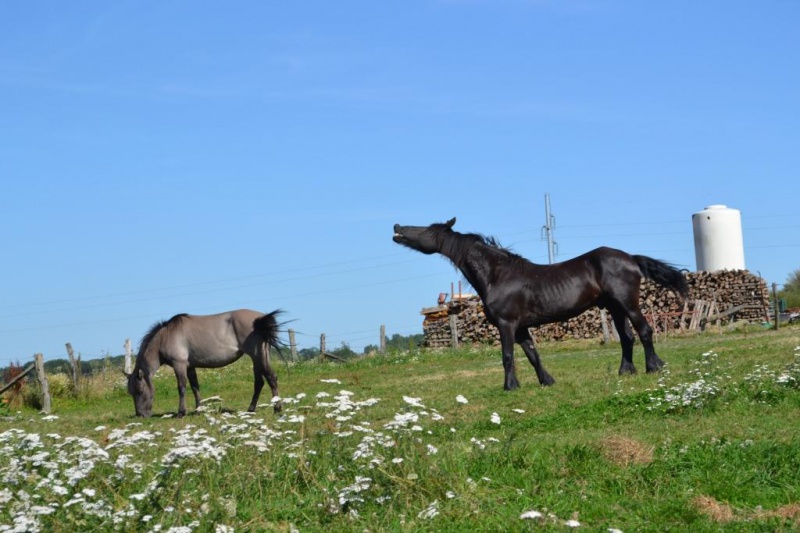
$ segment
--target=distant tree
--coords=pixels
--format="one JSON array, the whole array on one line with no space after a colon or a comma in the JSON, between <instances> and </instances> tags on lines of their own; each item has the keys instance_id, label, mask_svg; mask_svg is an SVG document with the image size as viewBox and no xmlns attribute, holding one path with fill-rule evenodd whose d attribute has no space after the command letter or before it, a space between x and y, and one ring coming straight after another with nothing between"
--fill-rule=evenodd
<instances>
[{"instance_id":1,"label":"distant tree","mask_svg":"<svg viewBox=\"0 0 800 533\"><path fill-rule=\"evenodd\" d=\"M319 357L320 352L319 349L320 348L313 347L309 348L304 348L298 351L298 358L301 360L311 360Z\"/></svg>"},{"instance_id":2,"label":"distant tree","mask_svg":"<svg viewBox=\"0 0 800 533\"><path fill-rule=\"evenodd\" d=\"M784 300L788 308L796 308L800 307L800 269L797 269L788 275L786 282L783 284L783 288L778 293L778 297Z\"/></svg>"},{"instance_id":3,"label":"distant tree","mask_svg":"<svg viewBox=\"0 0 800 533\"><path fill-rule=\"evenodd\" d=\"M424 339L424 334L417 334L406 336L398 334L395 334L390 337L387 337L386 344L387 351L405 351L413 349L421 345ZM379 346L371 344L364 347L364 352L366 354L379 351Z\"/></svg>"},{"instance_id":4,"label":"distant tree","mask_svg":"<svg viewBox=\"0 0 800 533\"><path fill-rule=\"evenodd\" d=\"M395 334L386 340L387 349L400 350L410 350L416 348L424 341L424 334L416 334L408 336L404 336L399 334Z\"/></svg>"},{"instance_id":5,"label":"distant tree","mask_svg":"<svg viewBox=\"0 0 800 533\"><path fill-rule=\"evenodd\" d=\"M332 354L337 356L343 359L349 359L354 357L358 355L350 347L348 343L342 342L340 347L331 351Z\"/></svg>"}]
</instances>

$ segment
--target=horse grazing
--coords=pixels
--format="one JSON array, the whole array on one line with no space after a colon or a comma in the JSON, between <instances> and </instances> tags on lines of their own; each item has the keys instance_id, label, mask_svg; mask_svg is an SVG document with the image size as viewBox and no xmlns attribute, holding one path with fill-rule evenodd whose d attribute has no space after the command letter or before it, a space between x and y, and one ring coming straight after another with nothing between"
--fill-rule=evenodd
<instances>
[{"instance_id":1,"label":"horse grazing","mask_svg":"<svg viewBox=\"0 0 800 533\"><path fill-rule=\"evenodd\" d=\"M573 259L554 265L536 265L500 246L495 239L477 234L462 234L451 230L457 219L453 218L445 223L436 223L429 226L394 226L394 242L426 254L438 253L446 257L459 269L481 298L488 321L499 329L505 375L504 390L519 388L514 365L514 342L519 343L536 372L540 385L553 385L555 381L544 368L528 328L571 318L594 306L608 309L619 333L622 349L622 357L619 374L636 373L632 357L634 339L628 320L636 331L644 347L647 372L657 372L664 365L653 348L652 329L639 308L639 286L643 277L687 297L688 287L682 272L670 265L645 256L628 254L616 249L601 247Z\"/></svg>"},{"instance_id":2,"label":"horse grazing","mask_svg":"<svg viewBox=\"0 0 800 533\"><path fill-rule=\"evenodd\" d=\"M153 376L162 364L171 365L177 378L179 397L178 417L186 414L185 395L187 376L195 397L196 407L200 405L199 385L195 368L219 368L235 362L245 353L253 360L254 382L254 393L248 411L254 412L265 378L271 389L273 399L278 398L277 378L269 363L270 347L274 347L280 351L279 328L276 318L282 311L277 310L267 314L251 310L243 309L212 315L197 315L179 314L166 321L161 321L152 326L142 339L133 372L126 375L128 379L128 392L132 395L137 416L147 417L151 415L154 395ZM279 398L274 404L274 411L279 413L282 407Z\"/></svg>"}]
</instances>

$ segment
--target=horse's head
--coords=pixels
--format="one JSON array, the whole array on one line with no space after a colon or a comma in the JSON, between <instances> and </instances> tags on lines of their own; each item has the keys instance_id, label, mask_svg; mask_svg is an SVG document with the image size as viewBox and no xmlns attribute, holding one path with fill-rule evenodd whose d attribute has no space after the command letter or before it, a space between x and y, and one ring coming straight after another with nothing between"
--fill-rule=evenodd
<instances>
[{"instance_id":1,"label":"horse's head","mask_svg":"<svg viewBox=\"0 0 800 533\"><path fill-rule=\"evenodd\" d=\"M152 409L154 394L154 388L148 372L140 368L129 374L125 374L128 379L128 393L133 397L135 412L137 416L148 417L152 414Z\"/></svg>"},{"instance_id":2,"label":"horse's head","mask_svg":"<svg viewBox=\"0 0 800 533\"><path fill-rule=\"evenodd\" d=\"M442 237L445 232L449 232L457 220L455 217L444 223L436 223L429 226L402 226L395 223L393 240L397 243L426 254L433 254L441 251Z\"/></svg>"}]
</instances>

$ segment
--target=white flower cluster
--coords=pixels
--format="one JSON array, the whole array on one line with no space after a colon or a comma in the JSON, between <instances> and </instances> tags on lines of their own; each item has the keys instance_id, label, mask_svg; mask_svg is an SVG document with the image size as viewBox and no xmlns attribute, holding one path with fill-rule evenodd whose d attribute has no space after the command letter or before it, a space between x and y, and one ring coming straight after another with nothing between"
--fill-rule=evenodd
<instances>
[{"instance_id":1,"label":"white flower cluster","mask_svg":"<svg viewBox=\"0 0 800 533\"><path fill-rule=\"evenodd\" d=\"M721 391L721 384L723 377L718 372L717 364L719 356L713 352L704 352L696 362L697 367L689 372L698 377L694 382L682 383L668 387L667 382L670 376L669 372L665 370L659 380L659 389L649 396L648 410L657 410L665 412L673 412L688 409L699 409L703 407Z\"/></svg>"}]
</instances>

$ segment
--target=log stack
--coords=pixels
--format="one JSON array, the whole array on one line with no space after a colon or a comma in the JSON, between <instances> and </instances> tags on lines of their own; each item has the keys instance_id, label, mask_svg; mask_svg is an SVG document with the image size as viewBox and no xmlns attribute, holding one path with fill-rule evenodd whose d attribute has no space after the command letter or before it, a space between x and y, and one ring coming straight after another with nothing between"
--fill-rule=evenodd
<instances>
[{"instance_id":1,"label":"log stack","mask_svg":"<svg viewBox=\"0 0 800 533\"><path fill-rule=\"evenodd\" d=\"M705 326L706 322L725 323L736 321L761 322L767 320L769 296L765 281L745 270L728 270L713 272L694 272L685 274L690 290L689 297L685 300L672 291L661 288L650 281L642 281L640 288L640 306L656 334L699 329ZM463 295L441 305L421 310L424 316L423 329L426 347L447 347L451 345L450 315L455 315L459 343L499 344L499 332L486 319L480 299L475 295ZM566 321L542 325L531 330L537 340L593 339L603 339L605 333L616 337L616 332L608 314L597 308L592 308L579 315Z\"/></svg>"}]
</instances>

